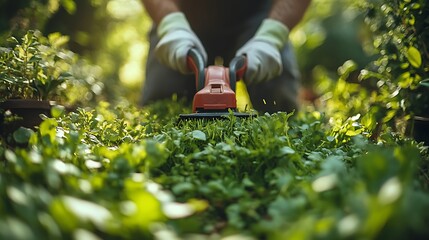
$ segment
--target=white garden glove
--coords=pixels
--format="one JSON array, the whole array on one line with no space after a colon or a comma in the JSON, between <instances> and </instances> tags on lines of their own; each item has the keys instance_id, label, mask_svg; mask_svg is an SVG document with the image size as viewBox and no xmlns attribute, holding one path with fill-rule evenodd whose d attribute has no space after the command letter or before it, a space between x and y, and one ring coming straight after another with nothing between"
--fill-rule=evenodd
<instances>
[{"instance_id":1,"label":"white garden glove","mask_svg":"<svg viewBox=\"0 0 429 240\"><path fill-rule=\"evenodd\" d=\"M155 53L160 62L184 74L192 72L188 69L186 60L188 51L192 48L196 48L201 53L204 58L205 62L207 62L207 54L200 40L192 30L184 14L180 12L176 12L169 14L162 19L157 29L157 34L160 40L156 46Z\"/></svg>"},{"instance_id":2,"label":"white garden glove","mask_svg":"<svg viewBox=\"0 0 429 240\"><path fill-rule=\"evenodd\" d=\"M282 23L273 19L265 19L260 26L253 38L252 38L242 47L237 51L236 56L245 55L247 56L247 69L244 76L245 82L249 84L256 83L269 80L281 74L283 70L283 66L280 51L288 41L289 29Z\"/></svg>"}]
</instances>

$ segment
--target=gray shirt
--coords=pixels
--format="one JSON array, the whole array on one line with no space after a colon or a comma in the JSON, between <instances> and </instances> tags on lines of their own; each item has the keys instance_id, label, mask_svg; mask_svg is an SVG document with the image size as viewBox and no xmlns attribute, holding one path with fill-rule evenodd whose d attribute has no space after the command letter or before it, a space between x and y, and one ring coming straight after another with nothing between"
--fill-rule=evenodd
<instances>
[{"instance_id":1,"label":"gray shirt","mask_svg":"<svg viewBox=\"0 0 429 240\"><path fill-rule=\"evenodd\" d=\"M235 31L239 31L247 20L257 15L267 15L271 0L176 0L179 7L185 14L192 28L196 33L198 35L208 36L225 35L229 35L234 34Z\"/></svg>"}]
</instances>

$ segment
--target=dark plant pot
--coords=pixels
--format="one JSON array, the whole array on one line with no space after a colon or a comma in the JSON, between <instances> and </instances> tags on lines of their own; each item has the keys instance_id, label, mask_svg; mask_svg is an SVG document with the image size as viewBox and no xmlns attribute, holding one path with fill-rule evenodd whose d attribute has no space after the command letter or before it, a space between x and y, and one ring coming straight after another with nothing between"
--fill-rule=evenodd
<instances>
[{"instance_id":1,"label":"dark plant pot","mask_svg":"<svg viewBox=\"0 0 429 240\"><path fill-rule=\"evenodd\" d=\"M415 116L413 120L413 129L412 133L415 140L419 142L424 142L424 145L429 145L429 117Z\"/></svg>"},{"instance_id":2,"label":"dark plant pot","mask_svg":"<svg viewBox=\"0 0 429 240\"><path fill-rule=\"evenodd\" d=\"M0 103L0 107L1 111L0 116L0 132L3 137L7 137L8 135L12 133L20 127L32 128L33 129L41 123L42 119L39 115L43 114L49 117L50 115L51 107L56 103L52 101L42 101L26 99L11 99ZM6 121L7 115L8 110L12 116L18 117L12 121Z\"/></svg>"}]
</instances>

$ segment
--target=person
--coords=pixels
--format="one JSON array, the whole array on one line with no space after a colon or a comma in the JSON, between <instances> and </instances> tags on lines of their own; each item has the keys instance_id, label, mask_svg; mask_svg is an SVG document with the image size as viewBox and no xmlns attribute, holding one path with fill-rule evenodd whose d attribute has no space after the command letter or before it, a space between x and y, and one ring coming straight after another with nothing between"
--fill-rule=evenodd
<instances>
[{"instance_id":1,"label":"person","mask_svg":"<svg viewBox=\"0 0 429 240\"><path fill-rule=\"evenodd\" d=\"M144 106L153 101L170 97L175 93L180 97L184 97L191 100L196 92L194 78L186 64L186 57L189 49L196 48L203 56L208 65L214 64L215 57L220 56L228 63L234 56L243 55L247 56L247 69L243 78L247 88L252 105L256 110L265 112L292 111L299 108L298 99L300 76L295 56L288 37L290 30L298 24L312 0L163 0L142 0L143 5L155 24L149 34L150 45L146 67L146 78L142 90L140 104Z\"/></svg>"}]
</instances>

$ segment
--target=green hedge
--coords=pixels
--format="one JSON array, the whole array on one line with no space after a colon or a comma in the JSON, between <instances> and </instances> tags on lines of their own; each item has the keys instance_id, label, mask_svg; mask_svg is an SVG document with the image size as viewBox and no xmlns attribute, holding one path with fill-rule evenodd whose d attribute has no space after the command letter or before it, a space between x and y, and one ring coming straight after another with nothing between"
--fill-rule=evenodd
<instances>
[{"instance_id":1,"label":"green hedge","mask_svg":"<svg viewBox=\"0 0 429 240\"><path fill-rule=\"evenodd\" d=\"M10 148L3 140L0 149L0 239L79 239L85 237L92 239L151 239L156 237L179 236L187 239L198 236L203 239L235 235L246 236L250 239L314 239L347 239L351 238L384 239L422 238L429 236L427 227L429 216L425 210L429 207L427 168L429 160L426 151L422 146L389 133L384 134L377 144L371 143L363 126L351 118L344 122L330 123L328 118L318 112L304 112L294 115L281 113L244 120L231 117L225 120L177 122L178 113L189 111L181 102L170 101L159 103L146 110L139 110L129 105L110 107L104 102L93 110L80 109L66 115L53 111L54 118L47 118L35 132L23 128L13 134L16 142L23 144L29 141L28 148Z\"/></svg>"}]
</instances>

